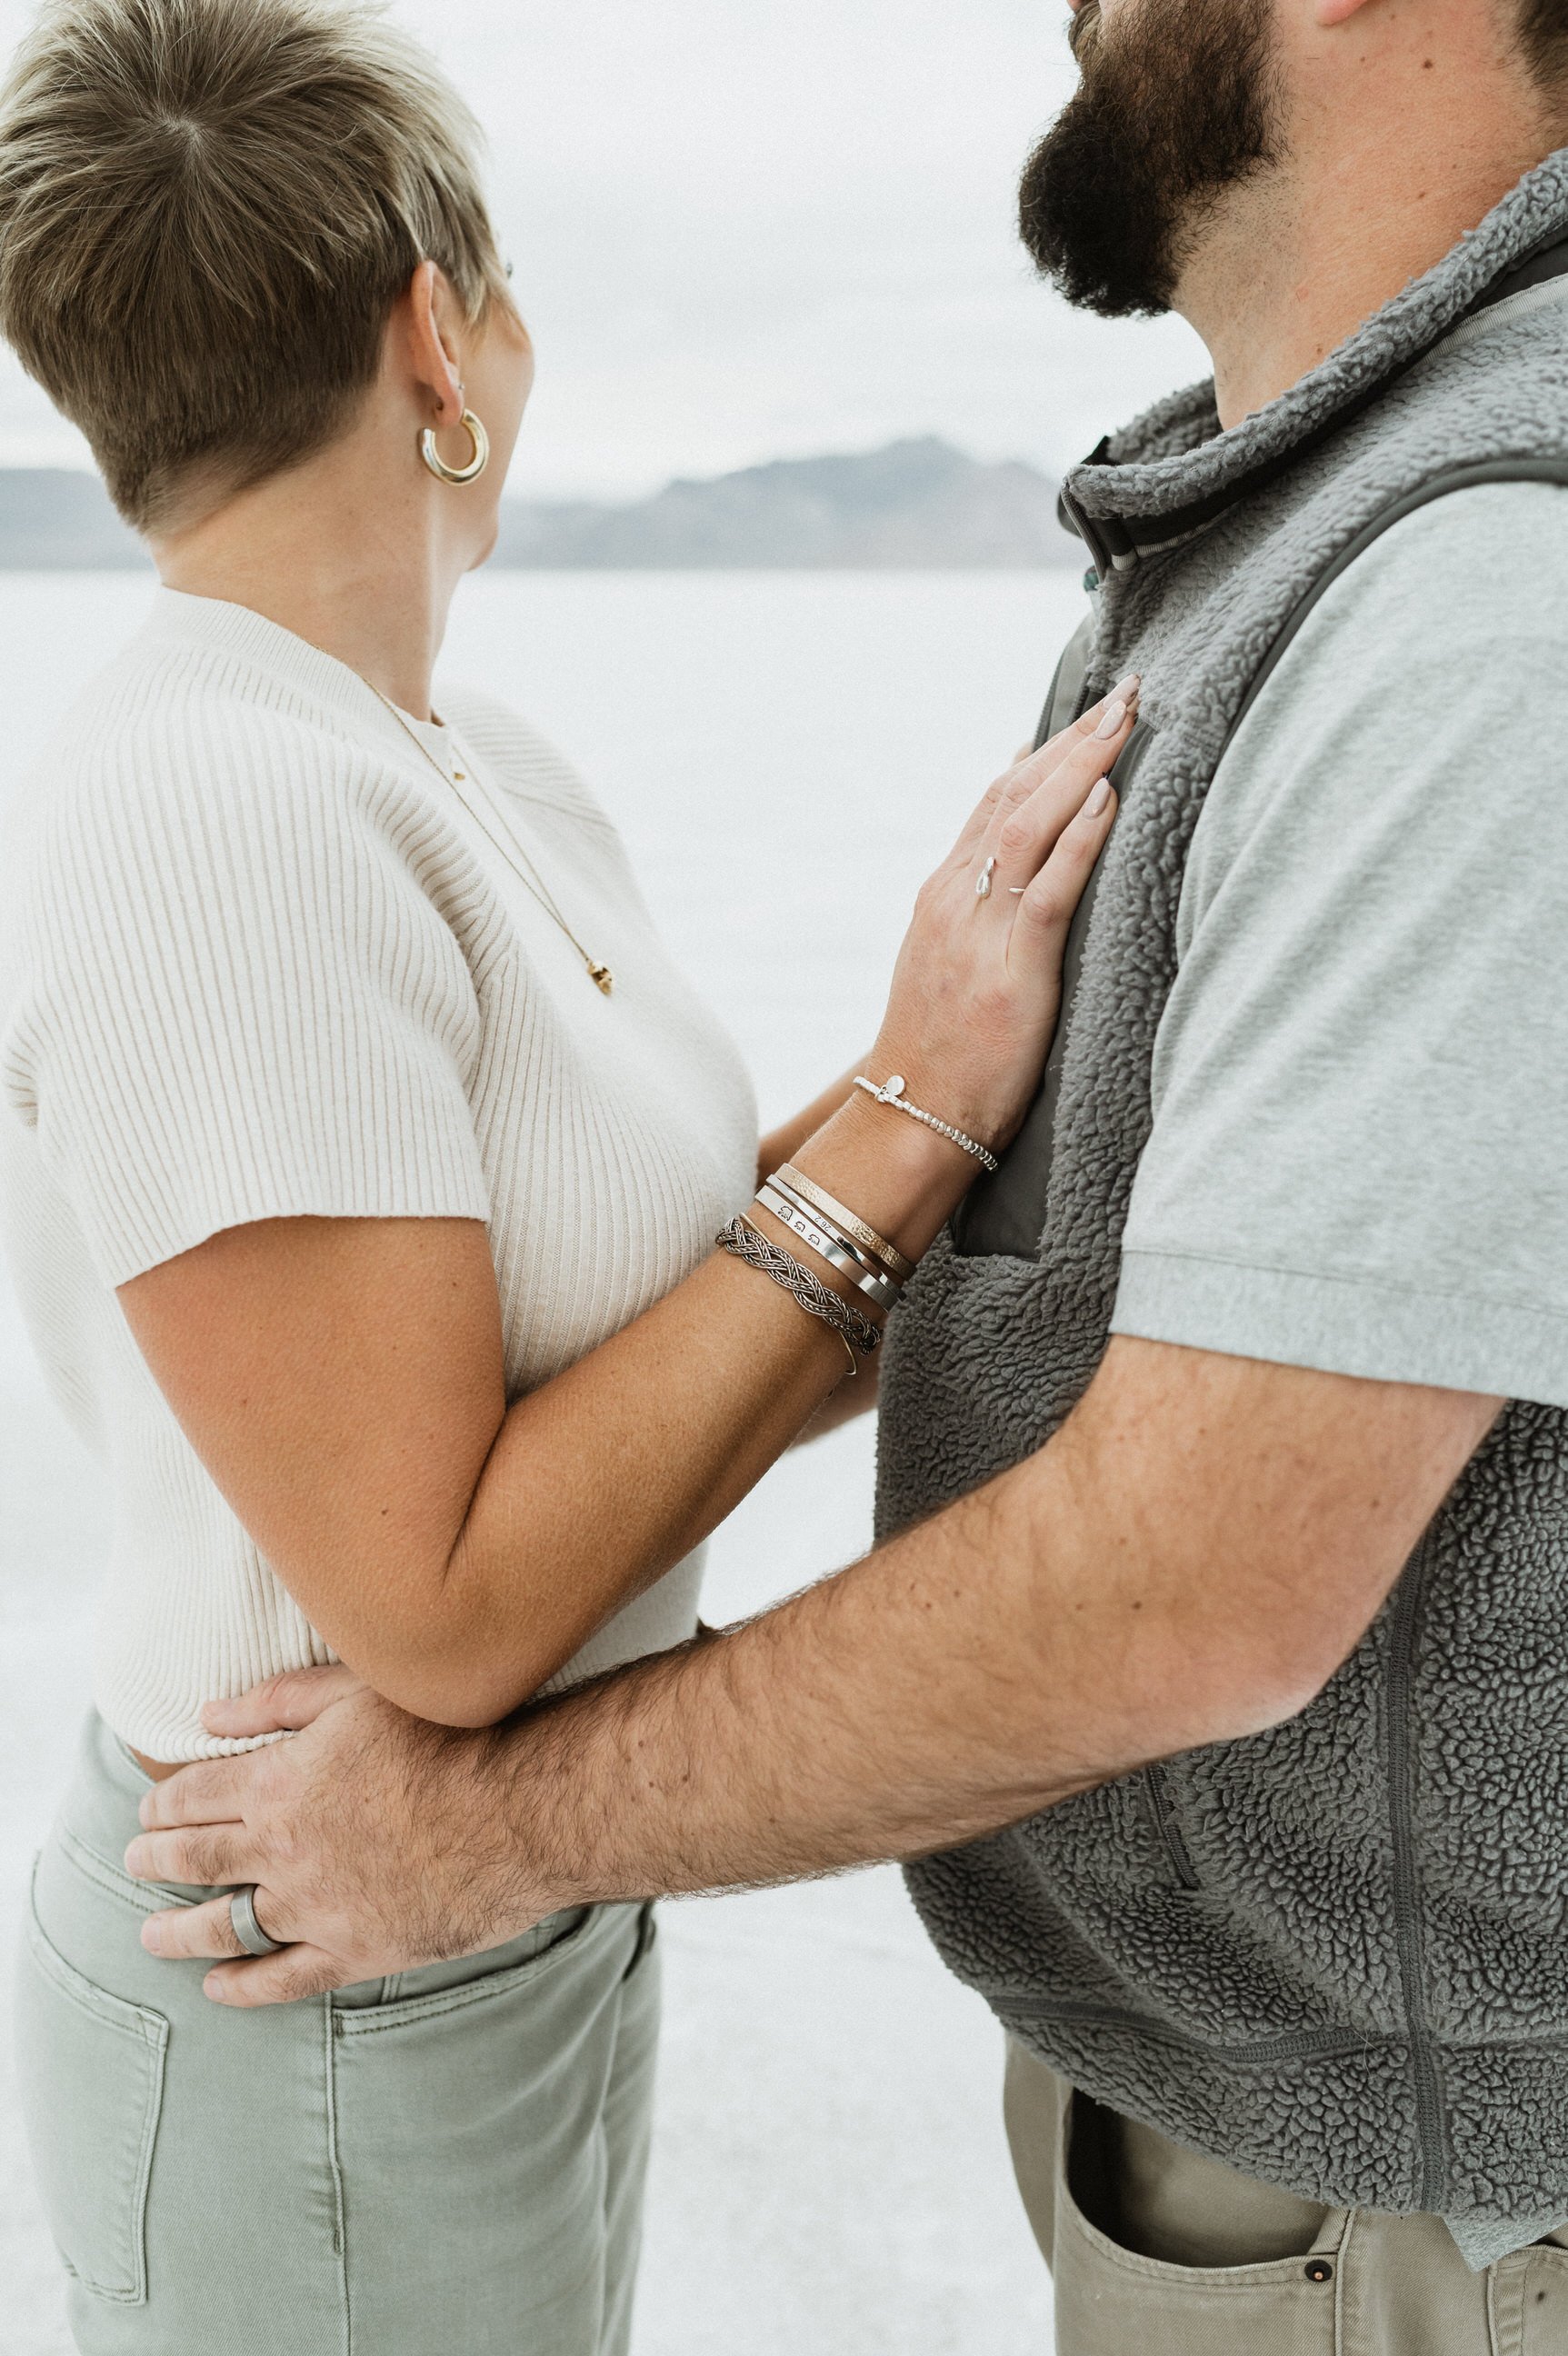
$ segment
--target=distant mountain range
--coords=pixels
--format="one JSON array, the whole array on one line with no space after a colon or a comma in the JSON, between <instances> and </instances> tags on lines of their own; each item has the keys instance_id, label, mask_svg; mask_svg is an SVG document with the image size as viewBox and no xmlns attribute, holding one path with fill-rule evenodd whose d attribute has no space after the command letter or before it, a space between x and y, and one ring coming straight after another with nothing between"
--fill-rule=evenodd
<instances>
[{"instance_id":1,"label":"distant mountain range","mask_svg":"<svg viewBox=\"0 0 1568 2356\"><path fill-rule=\"evenodd\" d=\"M677 480L651 498L626 505L504 501L495 565L516 569L1026 569L1082 562L1081 548L1057 521L1057 486L1025 463L981 464L936 437L900 441L874 453L774 462L704 481ZM93 570L143 566L145 553L115 514L96 476L62 469L0 469L0 570Z\"/></svg>"},{"instance_id":2,"label":"distant mountain range","mask_svg":"<svg viewBox=\"0 0 1568 2356\"><path fill-rule=\"evenodd\" d=\"M773 462L705 481L678 480L650 498L628 506L508 503L496 562L522 566L606 569L670 568L853 569L1030 568L1082 560L1079 545L1064 532L1056 516L1057 487L1021 462L983 466L937 438L901 441L869 454Z\"/></svg>"}]
</instances>

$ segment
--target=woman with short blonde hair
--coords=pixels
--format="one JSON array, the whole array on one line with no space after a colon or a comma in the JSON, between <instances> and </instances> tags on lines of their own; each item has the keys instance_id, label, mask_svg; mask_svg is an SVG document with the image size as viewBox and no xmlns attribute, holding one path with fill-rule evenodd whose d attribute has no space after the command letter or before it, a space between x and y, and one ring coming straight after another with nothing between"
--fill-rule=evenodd
<instances>
[{"instance_id":1,"label":"woman with short blonde hair","mask_svg":"<svg viewBox=\"0 0 1568 2356\"><path fill-rule=\"evenodd\" d=\"M162 579L148 625L67 719L29 791L0 978L0 1211L30 1327L58 1397L104 1464L116 1507L89 1720L74 1783L38 1866L19 1980L21 2080L35 2158L85 2356L625 2356L649 2130L658 1985L649 1909L578 1909L480 1956L433 1921L428 1969L271 2011L230 2012L137 1937L168 1897L219 1908L238 1952L275 1953L253 1891L151 1890L122 1870L149 1777L254 1738L235 1700L268 1676L339 1656L442 1740L648 1650L694 1640L703 1541L836 1393L857 1398L899 1287L1028 1105L1056 1020L1065 927L1112 820L1106 775L1133 725L1133 689L997 785L920 898L872 1059L758 1149L750 1088L732 1045L666 959L609 825L573 771L504 706L430 680L457 579L488 555L533 365L479 192L473 123L430 60L379 11L342 0L56 0L21 50L0 105L0 330L92 445L117 506L148 540Z\"/></svg>"}]
</instances>

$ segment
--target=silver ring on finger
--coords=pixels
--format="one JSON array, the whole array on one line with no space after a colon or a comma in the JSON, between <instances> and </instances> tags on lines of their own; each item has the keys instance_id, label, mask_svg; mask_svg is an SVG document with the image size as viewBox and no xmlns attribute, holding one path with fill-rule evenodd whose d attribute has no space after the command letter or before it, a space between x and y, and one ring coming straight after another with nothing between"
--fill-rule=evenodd
<instances>
[{"instance_id":1,"label":"silver ring on finger","mask_svg":"<svg viewBox=\"0 0 1568 2356\"><path fill-rule=\"evenodd\" d=\"M247 1954L258 1957L277 1954L286 1943L274 1940L261 1926L255 1911L253 1885L234 1890L230 1900L230 1915L235 1936Z\"/></svg>"},{"instance_id":2,"label":"silver ring on finger","mask_svg":"<svg viewBox=\"0 0 1568 2356\"><path fill-rule=\"evenodd\" d=\"M998 862L995 856L990 856L985 862L975 886L975 896L983 901L991 896L993 889L993 881Z\"/></svg>"}]
</instances>

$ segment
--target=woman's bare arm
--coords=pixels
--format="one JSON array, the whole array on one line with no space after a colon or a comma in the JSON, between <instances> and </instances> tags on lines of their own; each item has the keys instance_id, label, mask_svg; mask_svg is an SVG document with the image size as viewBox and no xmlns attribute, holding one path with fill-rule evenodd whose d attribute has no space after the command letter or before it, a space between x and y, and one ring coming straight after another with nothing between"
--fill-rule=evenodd
<instances>
[{"instance_id":1,"label":"woman's bare arm","mask_svg":"<svg viewBox=\"0 0 1568 2356\"><path fill-rule=\"evenodd\" d=\"M297 1219L269 1220L230 1230L122 1287L120 1299L138 1344L206 1466L290 1592L333 1648L388 1697L419 1715L457 1726L502 1718L564 1664L604 1620L690 1551L736 1505L848 1373L844 1344L779 1290L725 1255L715 1255L672 1293L560 1376L507 1407L496 1280L484 1226L460 1219ZM918 1250L948 1214L965 1180L957 1152L867 1103L843 1111L840 1130L820 1141L812 1167L864 1202L880 1194L887 1221Z\"/></svg>"},{"instance_id":2,"label":"woman's bare arm","mask_svg":"<svg viewBox=\"0 0 1568 2356\"><path fill-rule=\"evenodd\" d=\"M291 1218L231 1228L119 1289L132 1333L208 1471L303 1611L339 1655L387 1697L418 1715L456 1726L498 1720L537 1690L617 1609L656 1580L719 1523L848 1375L843 1344L772 1283L717 1254L664 1300L553 1381L508 1406L496 1280L484 1226L469 1220ZM1125 727L1103 743L1080 727L995 787L925 893L901 960L877 1056L971 1133L1007 1134L1022 1113L1054 1024L1065 928L1114 812L1085 800L1124 742ZM974 1164L930 1131L854 1094L795 1155L820 1183L918 1258L961 1199ZM976 913L972 876L991 842L1031 882L1026 897Z\"/></svg>"}]
</instances>

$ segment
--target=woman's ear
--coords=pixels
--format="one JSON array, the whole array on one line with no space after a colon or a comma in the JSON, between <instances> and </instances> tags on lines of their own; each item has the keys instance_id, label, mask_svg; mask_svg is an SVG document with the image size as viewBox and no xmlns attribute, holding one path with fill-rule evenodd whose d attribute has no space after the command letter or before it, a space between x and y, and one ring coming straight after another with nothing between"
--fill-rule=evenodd
<instances>
[{"instance_id":1,"label":"woman's ear","mask_svg":"<svg viewBox=\"0 0 1568 2356\"><path fill-rule=\"evenodd\" d=\"M462 312L449 284L435 262L422 260L412 275L406 295L408 355L415 382L433 401L436 424L456 423L465 408L460 376Z\"/></svg>"}]
</instances>

